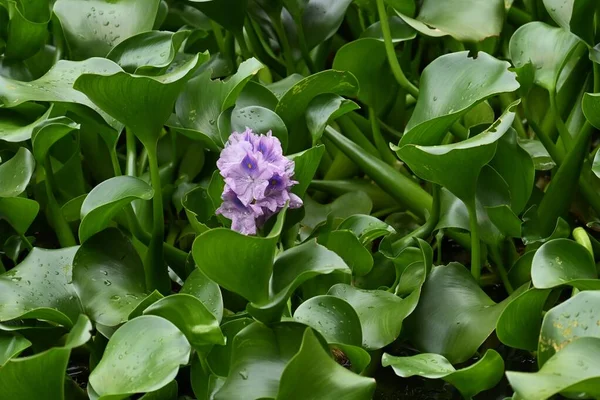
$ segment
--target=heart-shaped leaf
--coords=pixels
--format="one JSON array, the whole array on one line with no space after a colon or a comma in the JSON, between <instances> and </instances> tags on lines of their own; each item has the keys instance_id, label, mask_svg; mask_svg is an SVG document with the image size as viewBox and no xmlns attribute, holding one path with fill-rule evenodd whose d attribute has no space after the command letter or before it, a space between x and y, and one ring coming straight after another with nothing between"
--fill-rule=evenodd
<instances>
[{"instance_id":1,"label":"heart-shaped leaf","mask_svg":"<svg viewBox=\"0 0 600 400\"><path fill-rule=\"evenodd\" d=\"M373 266L373 258L369 250L366 249L353 232L346 230L336 230L325 235L321 235L317 238L319 243L340 256L352 271L353 276L363 276L369 273Z\"/></svg>"},{"instance_id":2,"label":"heart-shaped leaf","mask_svg":"<svg viewBox=\"0 0 600 400\"><path fill-rule=\"evenodd\" d=\"M555 22L562 28L573 33L586 42L589 47L596 45L594 37L593 24L593 12L589 12L595 4L592 0L543 0L546 10Z\"/></svg>"},{"instance_id":3,"label":"heart-shaped leaf","mask_svg":"<svg viewBox=\"0 0 600 400\"><path fill-rule=\"evenodd\" d=\"M225 143L232 131L242 132L249 128L258 134L265 134L269 131L280 140L284 151L286 151L288 139L288 130L281 118L273 110L258 106L249 106L242 108L235 108L231 115L231 131L227 132L220 132L227 135L222 138Z\"/></svg>"},{"instance_id":4,"label":"heart-shaped leaf","mask_svg":"<svg viewBox=\"0 0 600 400\"><path fill-rule=\"evenodd\" d=\"M79 129L79 125L68 118L64 117L58 117L45 120L33 130L31 141L32 139L33 154L38 163L44 164L52 146L61 139L73 131Z\"/></svg>"},{"instance_id":5,"label":"heart-shaped leaf","mask_svg":"<svg viewBox=\"0 0 600 400\"><path fill-rule=\"evenodd\" d=\"M469 41L478 42L492 36L499 36L503 25L505 9L503 0L493 0L482 2L475 0L449 0L441 4L433 0L425 0L422 4L417 19L410 18L397 11L399 16L409 25L423 34L434 37L449 35L460 41Z\"/></svg>"},{"instance_id":6,"label":"heart-shaped leaf","mask_svg":"<svg viewBox=\"0 0 600 400\"><path fill-rule=\"evenodd\" d=\"M141 179L129 176L118 176L109 179L94 187L86 197L82 204L80 213L82 222L79 228L79 238L82 243L95 234L101 231L107 227L112 219L127 205L136 199L145 200L150 200L154 193L152 187L147 183Z\"/></svg>"},{"instance_id":7,"label":"heart-shaped leaf","mask_svg":"<svg viewBox=\"0 0 600 400\"><path fill-rule=\"evenodd\" d=\"M4 198L0 198L0 219L6 220L14 229L19 234L24 235L35 219L39 211L40 206L36 201L20 197Z\"/></svg>"},{"instance_id":8,"label":"heart-shaped leaf","mask_svg":"<svg viewBox=\"0 0 600 400\"><path fill-rule=\"evenodd\" d=\"M204 275L200 269L195 268L193 272L188 276L180 292L181 293L189 294L198 298L215 317L220 323L223 317L223 300L220 288L217 284Z\"/></svg>"},{"instance_id":9,"label":"heart-shaped leaf","mask_svg":"<svg viewBox=\"0 0 600 400\"><path fill-rule=\"evenodd\" d=\"M354 102L337 95L329 93L325 93L317 96L310 102L306 110L306 123L312 138L313 147L319 141L328 123L351 111L360 107Z\"/></svg>"},{"instance_id":10,"label":"heart-shaped leaf","mask_svg":"<svg viewBox=\"0 0 600 400\"><path fill-rule=\"evenodd\" d=\"M94 321L103 325L112 327L127 321L129 315L146 296L145 276L142 262L137 252L128 238L117 229L109 228L91 237L78 249L73 261L73 283L86 313Z\"/></svg>"},{"instance_id":11,"label":"heart-shaped leaf","mask_svg":"<svg viewBox=\"0 0 600 400\"><path fill-rule=\"evenodd\" d=\"M130 394L155 391L166 385L174 379L181 365L187 364L190 356L191 347L183 333L172 323L158 316L148 315L135 318L119 328L110 339L107 345L102 358L97 366L90 375L89 382L98 395L108 398L124 398Z\"/></svg>"},{"instance_id":12,"label":"heart-shaped leaf","mask_svg":"<svg viewBox=\"0 0 600 400\"><path fill-rule=\"evenodd\" d=\"M519 88L515 73L508 71L510 64L504 61L500 61L484 52L480 52L474 57L469 56L469 52L458 52L438 57L425 68L421 77L420 95L411 118L407 124L405 134L400 142L400 146L411 143L422 145L435 145L439 144L452 125L476 104L496 94L515 91Z\"/></svg>"},{"instance_id":13,"label":"heart-shaped leaf","mask_svg":"<svg viewBox=\"0 0 600 400\"><path fill-rule=\"evenodd\" d=\"M395 233L395 230L388 224L370 215L365 215L355 214L345 219L338 227L339 230L351 230L360 240L364 244L370 243L374 240L387 235Z\"/></svg>"},{"instance_id":14,"label":"heart-shaped leaf","mask_svg":"<svg viewBox=\"0 0 600 400\"><path fill-rule=\"evenodd\" d=\"M600 338L583 337L572 342L546 362L538 372L530 373L508 371L506 375L510 384L520 398L535 400L545 400L560 392L566 395L570 398L583 396L595 398L600 396Z\"/></svg>"},{"instance_id":15,"label":"heart-shaped leaf","mask_svg":"<svg viewBox=\"0 0 600 400\"><path fill-rule=\"evenodd\" d=\"M35 159L26 147L20 147L16 154L10 159L0 165L0 180L2 184L0 188L0 197L15 197L24 192L32 177L35 167Z\"/></svg>"},{"instance_id":16,"label":"heart-shaped leaf","mask_svg":"<svg viewBox=\"0 0 600 400\"><path fill-rule=\"evenodd\" d=\"M589 252L582 246L574 241L566 239L555 239L543 244L536 252L532 262L531 276L533 285L539 289L551 288L562 285L569 285L581 289L585 289L600 290L600 282L594 261Z\"/></svg>"},{"instance_id":17,"label":"heart-shaped leaf","mask_svg":"<svg viewBox=\"0 0 600 400\"><path fill-rule=\"evenodd\" d=\"M548 311L544 317L539 337L538 352L538 365L543 366L556 353L561 351L571 342L579 337L593 337L600 338L600 324L598 324L598 320L597 308L600 304L600 292L596 291L583 291L566 301Z\"/></svg>"},{"instance_id":18,"label":"heart-shaped leaf","mask_svg":"<svg viewBox=\"0 0 600 400\"><path fill-rule=\"evenodd\" d=\"M415 375L433 379L443 379L457 388L464 398L468 399L485 390L492 388L501 380L504 370L504 362L502 358L496 351L489 349L480 360L474 364L457 371L446 358L438 354L426 353L408 357L397 357L384 353L381 364L385 367L390 365L396 374L404 379Z\"/></svg>"},{"instance_id":19,"label":"heart-shaped leaf","mask_svg":"<svg viewBox=\"0 0 600 400\"><path fill-rule=\"evenodd\" d=\"M57 0L52 9L60 21L72 58L78 60L96 56L105 57L113 47L122 41L138 33L151 30L155 20L160 0L128 0L113 2L102 0L94 0L86 2L85 6L75 0Z\"/></svg>"}]
</instances>

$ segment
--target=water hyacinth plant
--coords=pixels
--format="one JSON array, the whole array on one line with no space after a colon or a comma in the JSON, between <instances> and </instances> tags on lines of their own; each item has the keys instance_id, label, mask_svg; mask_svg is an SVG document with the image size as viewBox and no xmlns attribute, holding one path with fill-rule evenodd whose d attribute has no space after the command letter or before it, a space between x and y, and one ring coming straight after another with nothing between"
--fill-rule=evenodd
<instances>
[{"instance_id":1,"label":"water hyacinth plant","mask_svg":"<svg viewBox=\"0 0 600 400\"><path fill-rule=\"evenodd\" d=\"M600 1L585 0L0 0L0 400L122 400L521 399L600 398L600 177Z\"/></svg>"}]
</instances>

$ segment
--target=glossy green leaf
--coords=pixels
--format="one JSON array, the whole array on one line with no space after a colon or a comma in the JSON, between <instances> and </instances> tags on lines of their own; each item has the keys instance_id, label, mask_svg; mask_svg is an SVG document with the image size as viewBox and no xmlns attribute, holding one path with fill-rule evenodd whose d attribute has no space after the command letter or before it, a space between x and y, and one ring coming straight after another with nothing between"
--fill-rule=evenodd
<instances>
[{"instance_id":1,"label":"glossy green leaf","mask_svg":"<svg viewBox=\"0 0 600 400\"><path fill-rule=\"evenodd\" d=\"M372 202L367 194L360 191L347 193L338 197L331 203L324 205L318 203L308 197L304 198L304 207L306 211L306 215L302 221L301 225L314 229L316 226L330 218L345 218L357 213L360 214L370 214L372 207Z\"/></svg>"},{"instance_id":2,"label":"glossy green leaf","mask_svg":"<svg viewBox=\"0 0 600 400\"><path fill-rule=\"evenodd\" d=\"M18 234L25 234L35 219L39 211L40 206L36 201L20 197L14 197L10 198L0 198L0 219L6 220L14 229Z\"/></svg>"},{"instance_id":3,"label":"glossy green leaf","mask_svg":"<svg viewBox=\"0 0 600 400\"><path fill-rule=\"evenodd\" d=\"M363 276L369 273L373 266L373 258L369 250L366 249L354 233L348 230L337 230L325 235L321 235L317 238L319 243L340 256L351 270L354 276Z\"/></svg>"},{"instance_id":4,"label":"glossy green leaf","mask_svg":"<svg viewBox=\"0 0 600 400\"><path fill-rule=\"evenodd\" d=\"M325 93L317 96L310 102L306 110L306 123L312 138L313 147L319 141L328 123L349 112L359 108L359 106L354 102L337 95L329 93Z\"/></svg>"},{"instance_id":5,"label":"glossy green leaf","mask_svg":"<svg viewBox=\"0 0 600 400\"><path fill-rule=\"evenodd\" d=\"M227 29L236 32L241 31L244 21L247 4L247 0L190 0L191 5L192 5L218 23Z\"/></svg>"},{"instance_id":6,"label":"glossy green leaf","mask_svg":"<svg viewBox=\"0 0 600 400\"><path fill-rule=\"evenodd\" d=\"M360 89L358 95L359 100L375 110L378 114L385 110L394 101L397 96L398 85L392 73L387 57L384 43L380 40L373 38L363 38L348 43L338 50L332 65L333 69L352 73L356 78L359 84ZM369 59L368 63L364 61Z\"/></svg>"},{"instance_id":7,"label":"glossy green leaf","mask_svg":"<svg viewBox=\"0 0 600 400\"><path fill-rule=\"evenodd\" d=\"M258 322L255 322L238 333L233 340L230 371L226 381L214 397L215 400L224 400L238 398L250 398L254 399L267 398L275 398L279 389L281 376L287 364L298 351L301 345L302 339L306 326L295 322L287 322L277 323L268 327Z\"/></svg>"},{"instance_id":8,"label":"glossy green leaf","mask_svg":"<svg viewBox=\"0 0 600 400\"><path fill-rule=\"evenodd\" d=\"M311 49L330 38L338 29L342 23L347 10L352 0L337 0L333 1L327 0L312 0L307 3L302 16L302 24L308 48Z\"/></svg>"},{"instance_id":9,"label":"glossy green leaf","mask_svg":"<svg viewBox=\"0 0 600 400\"><path fill-rule=\"evenodd\" d=\"M508 371L506 375L510 384L520 398L535 400L545 400L560 392L571 397L575 396L579 397L584 392L583 398L588 397L596 398L600 396L600 338L583 337L576 340L546 362L538 372L530 373Z\"/></svg>"},{"instance_id":10,"label":"glossy green leaf","mask_svg":"<svg viewBox=\"0 0 600 400\"><path fill-rule=\"evenodd\" d=\"M16 154L10 159L0 165L0 180L2 184L0 187L0 197L15 197L24 192L32 177L35 167L35 161L33 155L24 147L20 147Z\"/></svg>"},{"instance_id":11,"label":"glossy green leaf","mask_svg":"<svg viewBox=\"0 0 600 400\"><path fill-rule=\"evenodd\" d=\"M61 139L75 130L79 129L79 125L65 117L50 118L43 122L34 129L32 136L33 155L38 163L43 164L53 145Z\"/></svg>"},{"instance_id":12,"label":"glossy green leaf","mask_svg":"<svg viewBox=\"0 0 600 400\"><path fill-rule=\"evenodd\" d=\"M269 283L272 273L277 240L283 223L284 215L282 211L279 215L273 233L266 237L246 236L234 231L223 228L212 229L198 236L194 242L192 252L194 259L201 271L209 278L224 288L239 294L249 300L255 302L265 301L268 297L269 289ZM237 249L236 253L229 250L233 248Z\"/></svg>"},{"instance_id":13,"label":"glossy green leaf","mask_svg":"<svg viewBox=\"0 0 600 400\"><path fill-rule=\"evenodd\" d=\"M287 301L295 290L304 282L319 275L325 275L333 273L350 274L350 269L337 254L311 240L307 242L287 250L277 256L273 264L273 273L269 283L269 299L254 301L248 305L248 311L256 318L262 321L269 322L279 319Z\"/></svg>"},{"instance_id":14,"label":"glossy green leaf","mask_svg":"<svg viewBox=\"0 0 600 400\"><path fill-rule=\"evenodd\" d=\"M72 349L83 345L91 339L92 325L87 317L81 315L65 339L64 346L51 348L43 352L31 356L20 358L13 358L1 369L0 378L0 388L4 399L36 399L63 400L65 395L65 374ZM36 382L32 384L31 380L23 378L36 376Z\"/></svg>"},{"instance_id":15,"label":"glossy green leaf","mask_svg":"<svg viewBox=\"0 0 600 400\"><path fill-rule=\"evenodd\" d=\"M395 233L395 230L388 224L370 215L365 215L355 214L345 219L337 228L341 230L350 230L358 237L363 244L367 244L378 238Z\"/></svg>"},{"instance_id":16,"label":"glossy green leaf","mask_svg":"<svg viewBox=\"0 0 600 400\"><path fill-rule=\"evenodd\" d=\"M150 31L141 33L126 39L117 45L110 51L106 57L119 65L125 72L143 75L157 75L169 66L174 60L183 42L190 35L189 31L168 32L160 31Z\"/></svg>"},{"instance_id":17,"label":"glossy green leaf","mask_svg":"<svg viewBox=\"0 0 600 400\"><path fill-rule=\"evenodd\" d=\"M95 234L101 231L107 227L112 219L127 205L136 199L149 200L153 197L153 190L151 186L141 179L129 176L119 176L107 180L94 187L91 192L87 195L81 207L81 224L79 228L79 238L82 243Z\"/></svg>"},{"instance_id":18,"label":"glossy green leaf","mask_svg":"<svg viewBox=\"0 0 600 400\"><path fill-rule=\"evenodd\" d=\"M328 397L354 400L372 398L375 388L375 380L372 378L360 376L344 368L333 360L323 349L322 345L311 329L306 329L303 336L302 343L298 352L290 361L285 368L282 375L277 399L291 399L324 398Z\"/></svg>"},{"instance_id":19,"label":"glossy green leaf","mask_svg":"<svg viewBox=\"0 0 600 400\"><path fill-rule=\"evenodd\" d=\"M574 296L562 303L549 310L544 317L539 338L538 351L538 365L543 366L556 353L561 351L571 342L580 337L593 337L600 338L600 327L597 309L600 304L600 292L596 291L583 291Z\"/></svg>"},{"instance_id":20,"label":"glossy green leaf","mask_svg":"<svg viewBox=\"0 0 600 400\"><path fill-rule=\"evenodd\" d=\"M50 19L50 12L47 1L43 0L35 0L26 2L9 0L4 2L7 7L10 19L6 32L6 47L3 53L7 59L13 59L24 60L31 57L41 49L43 48L48 36L48 23Z\"/></svg>"},{"instance_id":21,"label":"glossy green leaf","mask_svg":"<svg viewBox=\"0 0 600 400\"><path fill-rule=\"evenodd\" d=\"M590 12L596 4L593 0L543 0L546 10L555 22L564 29L571 32L579 37L586 42L590 47L596 44L594 36L593 23L593 12Z\"/></svg>"},{"instance_id":22,"label":"glossy green leaf","mask_svg":"<svg viewBox=\"0 0 600 400\"><path fill-rule=\"evenodd\" d=\"M251 58L240 64L237 72L226 81L216 80L211 80L211 71L206 71L190 80L178 97L176 104L176 112L179 124L184 128L181 132L195 140L201 140L209 149L217 150L223 147L222 136L218 129L217 122L221 113L234 105L237 98L245 85L263 66L258 60Z\"/></svg>"},{"instance_id":23,"label":"glossy green leaf","mask_svg":"<svg viewBox=\"0 0 600 400\"><path fill-rule=\"evenodd\" d=\"M5 107L14 107L28 101L56 102L81 104L90 108L100 114L107 123L114 128L120 130L122 126L112 117L100 110L87 96L73 88L74 83L80 75L88 73L116 73L121 70L116 64L109 60L101 58L92 58L82 61L72 61L60 60L45 74L40 78L30 82L22 82L0 76L0 98Z\"/></svg>"},{"instance_id":24,"label":"glossy green leaf","mask_svg":"<svg viewBox=\"0 0 600 400\"><path fill-rule=\"evenodd\" d=\"M161 317L147 315L133 319L118 329L111 338L100 362L90 375L89 381L95 392L102 396L113 399L123 399L134 393L147 392L158 390L173 380L177 373L180 365L187 364L190 354L191 348L183 333L174 325ZM144 335L139 334L143 331Z\"/></svg>"},{"instance_id":25,"label":"glossy green leaf","mask_svg":"<svg viewBox=\"0 0 600 400\"><path fill-rule=\"evenodd\" d=\"M410 18L398 12L399 16L408 24L425 35L436 37L450 35L459 41L481 41L489 37L499 35L503 26L505 9L504 1L500 0L481 1L473 0L450 0L440 4L434 0L424 0L416 19Z\"/></svg>"},{"instance_id":26,"label":"glossy green leaf","mask_svg":"<svg viewBox=\"0 0 600 400\"><path fill-rule=\"evenodd\" d=\"M553 169L556 165L556 164L542 144L539 140L531 139L520 139L519 137L518 142L519 146L529 153L534 163L535 170L539 170L544 171Z\"/></svg>"},{"instance_id":27,"label":"glossy green leaf","mask_svg":"<svg viewBox=\"0 0 600 400\"><path fill-rule=\"evenodd\" d=\"M416 36L416 31L401 18L397 16L390 16L388 19L392 41L395 44L405 41L414 39ZM361 35L361 37L370 37L383 40L383 36L380 22L378 21L367 28Z\"/></svg>"},{"instance_id":28,"label":"glossy green leaf","mask_svg":"<svg viewBox=\"0 0 600 400\"><path fill-rule=\"evenodd\" d=\"M499 60L483 52L478 52L475 58L471 57L468 52L458 52L439 57L426 67L421 77L420 95L411 118L407 124L405 134L400 142L400 146L412 143L422 145L435 145L440 144L444 136L455 122L477 103L499 93L516 91L519 87L515 73L509 71L510 64Z\"/></svg>"},{"instance_id":29,"label":"glossy green leaf","mask_svg":"<svg viewBox=\"0 0 600 400\"><path fill-rule=\"evenodd\" d=\"M334 296L317 296L309 299L302 303L294 312L294 319L299 322L311 327L323 335L328 343L339 343L352 345L361 347L362 343L362 333L360 321L356 312L352 306L342 299Z\"/></svg>"},{"instance_id":30,"label":"glossy green leaf","mask_svg":"<svg viewBox=\"0 0 600 400\"><path fill-rule=\"evenodd\" d=\"M504 372L504 362L502 358L496 351L489 349L480 360L474 364L462 369L456 370L446 358L437 354L428 353L407 357L397 357L384 353L381 364L385 367L391 366L399 377L407 378L415 375L433 379L443 379L457 388L464 398L470 399L477 394L493 387L501 380Z\"/></svg>"},{"instance_id":31,"label":"glossy green leaf","mask_svg":"<svg viewBox=\"0 0 600 400\"><path fill-rule=\"evenodd\" d=\"M567 31L560 28L552 27L542 22L535 21L522 26L514 33L510 40L509 49L510 56L513 63L517 68L523 67L525 64L530 63L535 67L535 77L534 82L549 91L555 90L559 76L566 63L569 56L575 49L578 43L578 38Z\"/></svg>"},{"instance_id":32,"label":"glossy green leaf","mask_svg":"<svg viewBox=\"0 0 600 400\"><path fill-rule=\"evenodd\" d=\"M542 289L551 288L562 285L569 285L581 289L585 289L600 290L600 282L594 261L589 252L582 246L574 241L566 239L555 239L549 241L541 246L536 252L532 262L531 276L533 285L537 288Z\"/></svg>"},{"instance_id":33,"label":"glossy green leaf","mask_svg":"<svg viewBox=\"0 0 600 400\"><path fill-rule=\"evenodd\" d=\"M421 351L440 354L445 357L452 363L458 363L466 361L476 352L478 348L495 329L498 318L508 303L508 299L498 304L494 303L473 279L466 268L456 263L451 263L447 265L434 268L424 285L420 301L415 310L406 321L406 330L412 343Z\"/></svg>"},{"instance_id":34,"label":"glossy green leaf","mask_svg":"<svg viewBox=\"0 0 600 400\"><path fill-rule=\"evenodd\" d=\"M44 113L36 117L29 115L29 109L30 103L25 103L11 109L0 109L0 139L9 142L21 142L30 139L34 128L49 117L53 107L48 108Z\"/></svg>"},{"instance_id":35,"label":"glossy green leaf","mask_svg":"<svg viewBox=\"0 0 600 400\"><path fill-rule=\"evenodd\" d=\"M249 106L242 108L235 108L231 115L231 130L237 132L244 132L246 128L250 128L257 134L265 134L269 131L281 141L284 152L287 147L288 137L288 130L281 118L273 110L258 106ZM225 137L222 136L223 142L226 142L231 132L221 132L221 134L226 133Z\"/></svg>"},{"instance_id":36,"label":"glossy green leaf","mask_svg":"<svg viewBox=\"0 0 600 400\"><path fill-rule=\"evenodd\" d=\"M380 290L361 290L345 284L337 284L330 289L327 294L338 297L346 301L356 310L362 327L363 347L367 349L373 350L381 348L392 342L399 336L402 326L404 318L412 312L412 308L410 303L391 293Z\"/></svg>"},{"instance_id":37,"label":"glossy green leaf","mask_svg":"<svg viewBox=\"0 0 600 400\"><path fill-rule=\"evenodd\" d=\"M294 161L294 180L298 181L298 183L292 187L292 192L302 198L303 198L307 189L317 170L318 166L325 151L324 146L318 145L304 151L289 156L288 158Z\"/></svg>"},{"instance_id":38,"label":"glossy green leaf","mask_svg":"<svg viewBox=\"0 0 600 400\"><path fill-rule=\"evenodd\" d=\"M204 275L200 269L195 268L193 272L189 275L181 289L180 293L189 294L198 298L220 323L223 317L223 300L220 288L217 284Z\"/></svg>"},{"instance_id":39,"label":"glossy green leaf","mask_svg":"<svg viewBox=\"0 0 600 400\"><path fill-rule=\"evenodd\" d=\"M12 334L13 333L0 332L0 367L2 367L11 359L18 356L21 352L31 346L31 342L18 333Z\"/></svg>"},{"instance_id":40,"label":"glossy green leaf","mask_svg":"<svg viewBox=\"0 0 600 400\"><path fill-rule=\"evenodd\" d=\"M135 249L128 238L115 228L110 228L90 237L78 250L73 261L73 283L86 313L92 320L103 325L112 327L127 321L128 316L146 295L144 268L141 260Z\"/></svg>"},{"instance_id":41,"label":"glossy green leaf","mask_svg":"<svg viewBox=\"0 0 600 400\"><path fill-rule=\"evenodd\" d=\"M540 290L533 288L522 293L511 301L506 307L500 316L497 323L496 333L501 342L511 347L532 351L537 349L542 317L543 308L551 290Z\"/></svg>"},{"instance_id":42,"label":"glossy green leaf","mask_svg":"<svg viewBox=\"0 0 600 400\"><path fill-rule=\"evenodd\" d=\"M518 103L513 103L500 118L485 131L476 136L461 142L446 145L424 146L410 144L400 147L397 152L400 158L409 165L415 174L424 179L442 185L463 201L470 202L474 199L477 182L481 169L491 160L495 153L498 140L506 133L513 123L515 116L514 109Z\"/></svg>"},{"instance_id":43,"label":"glossy green leaf","mask_svg":"<svg viewBox=\"0 0 600 400\"><path fill-rule=\"evenodd\" d=\"M600 126L600 94L596 93L585 93L582 102L582 109L584 114L586 118L594 127L599 128Z\"/></svg>"},{"instance_id":44,"label":"glossy green leaf","mask_svg":"<svg viewBox=\"0 0 600 400\"><path fill-rule=\"evenodd\" d=\"M199 54L166 74L154 77L134 76L121 71L110 75L106 74L83 74L74 82L74 87L87 95L96 105L119 121L132 131L146 146L155 144L161 132L163 124L168 120L176 100L186 81L190 78L197 67L207 58L207 54Z\"/></svg>"},{"instance_id":45,"label":"glossy green leaf","mask_svg":"<svg viewBox=\"0 0 600 400\"><path fill-rule=\"evenodd\" d=\"M72 59L80 60L91 57L105 57L114 46L133 35L152 29L160 1L156 0L127 0L116 2L101 0L95 0L87 1L84 6L76 0L57 0L52 9L60 21Z\"/></svg>"},{"instance_id":46,"label":"glossy green leaf","mask_svg":"<svg viewBox=\"0 0 600 400\"><path fill-rule=\"evenodd\" d=\"M40 318L70 327L83 310L74 287L70 284L73 258L77 250L77 246L58 250L49 250L34 248L19 265L0 276L0 301L3 305L0 309L0 321L6 321L19 318Z\"/></svg>"}]
</instances>

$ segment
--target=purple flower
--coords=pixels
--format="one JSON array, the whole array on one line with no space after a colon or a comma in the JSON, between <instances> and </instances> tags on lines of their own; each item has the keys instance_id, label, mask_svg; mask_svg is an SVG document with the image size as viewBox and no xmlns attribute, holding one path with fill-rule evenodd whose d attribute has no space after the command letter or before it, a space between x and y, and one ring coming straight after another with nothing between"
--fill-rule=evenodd
<instances>
[{"instance_id":1,"label":"purple flower","mask_svg":"<svg viewBox=\"0 0 600 400\"><path fill-rule=\"evenodd\" d=\"M299 182L292 180L294 172L294 162L284 156L279 138L274 137L270 131L265 135L258 135L248 128L242 133L233 132L220 155L217 165L226 183L222 196L223 204L215 212L232 220L232 229L246 235L256 234L257 226L261 226L268 218L279 211L289 202L289 208L297 208L302 206L302 200L290 191L292 186Z\"/></svg>"}]
</instances>

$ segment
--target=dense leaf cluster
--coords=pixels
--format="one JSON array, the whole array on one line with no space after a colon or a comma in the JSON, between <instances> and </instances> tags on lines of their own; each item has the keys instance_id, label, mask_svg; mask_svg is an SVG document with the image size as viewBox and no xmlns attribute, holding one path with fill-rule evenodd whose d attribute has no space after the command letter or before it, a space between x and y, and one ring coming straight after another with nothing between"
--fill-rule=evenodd
<instances>
[{"instance_id":1,"label":"dense leaf cluster","mask_svg":"<svg viewBox=\"0 0 600 400\"><path fill-rule=\"evenodd\" d=\"M600 2L585 0L0 0L0 400L128 399L162 400L464 398L548 399L556 395L572 398L600 398L600 286L599 271L600 161L598 135L600 117ZM253 235L238 234L219 210L226 185L215 164L231 133L247 130L276 137L294 170L291 199L302 199L303 208L285 206Z\"/></svg>"}]
</instances>

